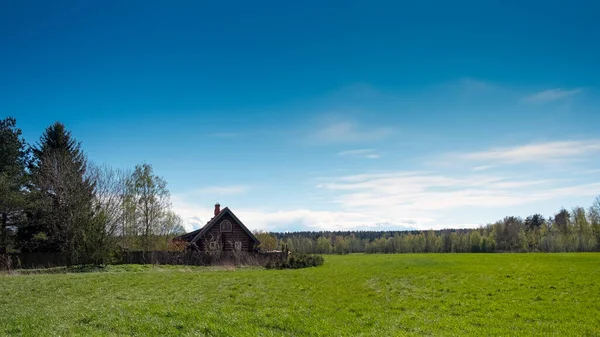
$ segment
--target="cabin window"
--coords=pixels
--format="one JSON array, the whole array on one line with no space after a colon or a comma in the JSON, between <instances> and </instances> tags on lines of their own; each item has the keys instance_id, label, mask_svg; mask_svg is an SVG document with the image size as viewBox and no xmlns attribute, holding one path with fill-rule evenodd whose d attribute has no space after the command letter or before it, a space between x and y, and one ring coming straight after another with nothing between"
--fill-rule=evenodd
<instances>
[{"instance_id":1,"label":"cabin window","mask_svg":"<svg viewBox=\"0 0 600 337\"><path fill-rule=\"evenodd\" d=\"M226 220L225 220L220 223L220 231L223 232L231 232L232 230L232 225L230 221Z\"/></svg>"},{"instance_id":2,"label":"cabin window","mask_svg":"<svg viewBox=\"0 0 600 337\"><path fill-rule=\"evenodd\" d=\"M216 241L213 241L209 242L209 249L212 250L216 250L217 248L217 243Z\"/></svg>"},{"instance_id":3,"label":"cabin window","mask_svg":"<svg viewBox=\"0 0 600 337\"><path fill-rule=\"evenodd\" d=\"M237 241L234 243L234 247L236 251L241 251L242 249L242 243L241 241Z\"/></svg>"}]
</instances>

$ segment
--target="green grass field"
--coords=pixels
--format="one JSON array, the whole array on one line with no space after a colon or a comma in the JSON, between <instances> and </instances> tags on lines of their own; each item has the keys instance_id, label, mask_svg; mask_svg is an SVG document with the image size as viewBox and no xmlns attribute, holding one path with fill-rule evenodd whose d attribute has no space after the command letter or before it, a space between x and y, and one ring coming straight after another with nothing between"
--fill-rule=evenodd
<instances>
[{"instance_id":1,"label":"green grass field","mask_svg":"<svg viewBox=\"0 0 600 337\"><path fill-rule=\"evenodd\" d=\"M327 256L325 266L295 270L272 270L254 269L222 270L207 268L128 266L111 267L105 272L66 274L0 275L0 335L31 336L108 335L273 336L383 336L416 335L600 335L600 254L431 254Z\"/></svg>"}]
</instances>

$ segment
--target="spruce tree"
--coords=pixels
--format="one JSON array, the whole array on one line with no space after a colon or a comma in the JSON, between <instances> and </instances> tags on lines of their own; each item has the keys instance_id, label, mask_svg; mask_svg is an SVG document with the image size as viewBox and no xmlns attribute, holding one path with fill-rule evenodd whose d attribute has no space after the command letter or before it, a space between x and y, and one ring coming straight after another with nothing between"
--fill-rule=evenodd
<instances>
[{"instance_id":1,"label":"spruce tree","mask_svg":"<svg viewBox=\"0 0 600 337\"><path fill-rule=\"evenodd\" d=\"M79 142L75 140L63 124L57 122L47 128L38 143L33 149L33 155L29 167L31 174L30 196L32 200L31 219L29 226L19 234L25 242L24 249L31 251L44 251L65 253L69 264L87 262L93 247L89 241L93 234L99 234L93 210L94 182L86 176L87 162Z\"/></svg>"}]
</instances>

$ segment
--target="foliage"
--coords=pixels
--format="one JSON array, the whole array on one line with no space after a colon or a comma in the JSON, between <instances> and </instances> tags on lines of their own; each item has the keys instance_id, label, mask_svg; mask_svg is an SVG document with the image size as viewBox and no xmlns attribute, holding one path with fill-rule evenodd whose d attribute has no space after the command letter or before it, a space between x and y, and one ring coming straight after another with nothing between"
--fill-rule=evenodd
<instances>
[{"instance_id":1,"label":"foliage","mask_svg":"<svg viewBox=\"0 0 600 337\"><path fill-rule=\"evenodd\" d=\"M132 250L169 250L170 241L175 235L184 233L183 219L171 210L170 196L166 181L155 174L151 165L147 164L137 165L134 171L116 170L107 166L93 166L93 175L96 182L96 206L105 216L104 226L110 240L109 246L117 245L122 248Z\"/></svg>"},{"instance_id":2,"label":"foliage","mask_svg":"<svg viewBox=\"0 0 600 337\"><path fill-rule=\"evenodd\" d=\"M16 119L9 117L0 121L0 254L6 251L13 243L12 237L13 227L19 224L22 220L22 211L25 205L25 194L23 191L23 187L26 182L27 176L25 170L25 165L28 153L25 142L22 137L22 132L16 125Z\"/></svg>"},{"instance_id":3,"label":"foliage","mask_svg":"<svg viewBox=\"0 0 600 337\"><path fill-rule=\"evenodd\" d=\"M117 170L105 165L99 166L89 163L80 144L62 123L56 122L48 127L34 146L28 149L14 118L0 119L0 253L8 251L65 253L70 264L90 263L101 264L109 261L118 244L123 248L135 249L170 249L169 244L172 237L185 231L181 218L170 209L169 193L164 180L153 173L151 164L137 165L135 171ZM16 233L16 240L11 239Z\"/></svg>"},{"instance_id":4,"label":"foliage","mask_svg":"<svg viewBox=\"0 0 600 337\"><path fill-rule=\"evenodd\" d=\"M277 238L274 236L264 231L254 231L253 235L254 234L256 238L260 241L259 249L261 249L267 251L275 250L277 246Z\"/></svg>"},{"instance_id":5,"label":"foliage","mask_svg":"<svg viewBox=\"0 0 600 337\"><path fill-rule=\"evenodd\" d=\"M166 186L167 184L165 180L155 174L151 165L145 163L136 166L130 181L131 185L130 190L131 191L130 198L132 204L136 212L135 217L139 221L138 226L144 239L144 249L148 251L151 249L149 237L153 234L157 234L160 230L161 225L165 220L167 212L170 207L170 194Z\"/></svg>"},{"instance_id":6,"label":"foliage","mask_svg":"<svg viewBox=\"0 0 600 337\"><path fill-rule=\"evenodd\" d=\"M19 229L20 240L23 242L22 249L30 251L59 251L67 254L71 263L80 263L89 259L94 260L102 258L95 254L98 247L102 245L105 234L101 222L94 214L93 203L95 183L87 174L87 160L81 148L80 143L75 140L63 124L57 122L46 129L39 142L33 149L33 156L29 166L31 174L31 183L29 187L29 196L30 200L29 209L30 219L24 228ZM48 239L32 246L32 237L44 233Z\"/></svg>"},{"instance_id":7,"label":"foliage","mask_svg":"<svg viewBox=\"0 0 600 337\"><path fill-rule=\"evenodd\" d=\"M8 117L0 121L0 172L8 172L12 174L22 174L25 164L26 156L27 152L26 148L26 144L22 136L22 131L16 125L16 118Z\"/></svg>"},{"instance_id":8,"label":"foliage","mask_svg":"<svg viewBox=\"0 0 600 337\"><path fill-rule=\"evenodd\" d=\"M0 336L197 336L394 336L415 335L438 336L549 336L594 336L600 334L600 305L597 295L600 291L600 255L596 253L528 254L423 254L389 255L358 254L325 256L326 263L318 268L267 271L258 269L200 268L180 266L109 266L100 272L44 275L0 275Z\"/></svg>"},{"instance_id":9,"label":"foliage","mask_svg":"<svg viewBox=\"0 0 600 337\"><path fill-rule=\"evenodd\" d=\"M315 267L323 265L324 261L323 256L319 255L296 253L289 256L286 260L282 261L274 260L267 263L265 267L268 269L295 269L311 267Z\"/></svg>"},{"instance_id":10,"label":"foliage","mask_svg":"<svg viewBox=\"0 0 600 337\"><path fill-rule=\"evenodd\" d=\"M317 239L316 244L316 248L315 252L321 254L326 254L331 253L332 249L331 242L329 238L324 236L322 236Z\"/></svg>"}]
</instances>

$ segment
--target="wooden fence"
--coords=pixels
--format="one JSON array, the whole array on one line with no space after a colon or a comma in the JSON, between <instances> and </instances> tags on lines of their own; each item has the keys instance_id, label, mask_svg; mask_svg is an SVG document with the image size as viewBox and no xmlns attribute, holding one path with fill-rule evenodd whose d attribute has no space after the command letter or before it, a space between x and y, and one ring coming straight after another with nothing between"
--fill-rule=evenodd
<instances>
[{"instance_id":1,"label":"wooden fence","mask_svg":"<svg viewBox=\"0 0 600 337\"><path fill-rule=\"evenodd\" d=\"M221 265L225 264L232 265L265 265L269 260L276 261L284 259L285 255L282 253L260 253L238 252L223 252L216 254L210 254L194 251L182 252L156 251L151 252L137 251L133 252L126 252L122 255L120 263L125 264L137 264L192 265L204 266L209 265Z\"/></svg>"},{"instance_id":2,"label":"wooden fence","mask_svg":"<svg viewBox=\"0 0 600 337\"><path fill-rule=\"evenodd\" d=\"M281 261L287 258L287 253L278 252L268 253L228 252L222 252L218 254L209 254L201 252L191 251L181 252L159 251L143 252L145 251L124 251L114 258L111 264L146 264L169 265L193 265L197 266L220 265L247 265L264 266L270 261ZM65 255L58 253L19 253L17 254L8 254L0 255L0 270L46 268L66 266L68 260Z\"/></svg>"}]
</instances>

